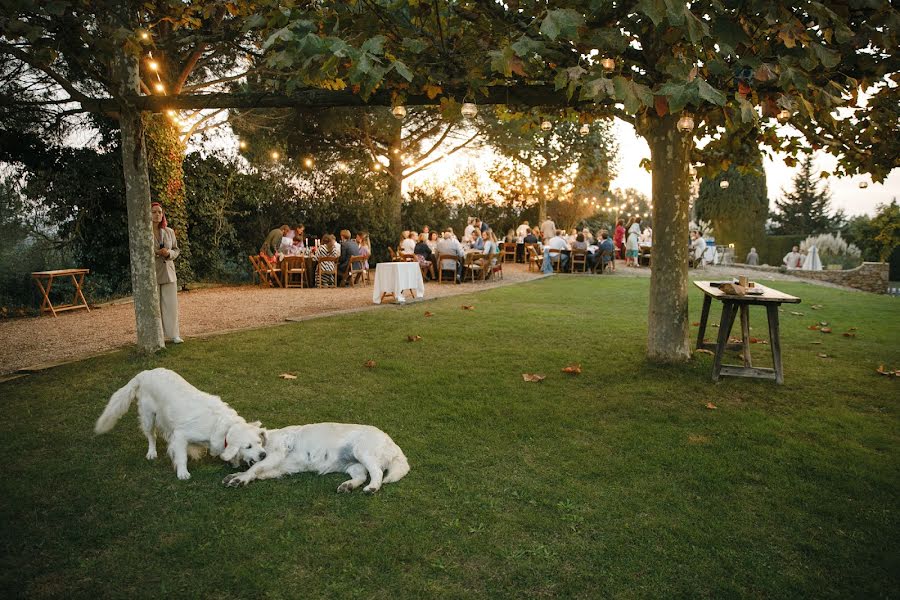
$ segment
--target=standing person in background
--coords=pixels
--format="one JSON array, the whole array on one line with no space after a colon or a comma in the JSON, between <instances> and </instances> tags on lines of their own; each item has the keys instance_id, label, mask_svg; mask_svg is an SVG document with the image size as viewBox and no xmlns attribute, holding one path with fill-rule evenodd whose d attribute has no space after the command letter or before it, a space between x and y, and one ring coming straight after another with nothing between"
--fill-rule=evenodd
<instances>
[{"instance_id":1,"label":"standing person in background","mask_svg":"<svg viewBox=\"0 0 900 600\"><path fill-rule=\"evenodd\" d=\"M471 235L475 228L474 223L476 218L472 217L467 217L467 224L464 231L463 239L470 239Z\"/></svg>"},{"instance_id":2,"label":"standing person in background","mask_svg":"<svg viewBox=\"0 0 900 600\"><path fill-rule=\"evenodd\" d=\"M530 233L531 229L529 222L530 221L524 220L518 227L516 230L516 234L518 243L525 243L524 238Z\"/></svg>"},{"instance_id":3,"label":"standing person in background","mask_svg":"<svg viewBox=\"0 0 900 600\"><path fill-rule=\"evenodd\" d=\"M282 225L281 227L271 230L265 239L260 249L259 253L268 257L274 256L279 249L283 237L288 237L288 234L291 233L291 228L287 225Z\"/></svg>"},{"instance_id":4,"label":"standing person in background","mask_svg":"<svg viewBox=\"0 0 900 600\"><path fill-rule=\"evenodd\" d=\"M504 243L517 243L517 237L516 233L514 229L510 228L507 233L504 239Z\"/></svg>"},{"instance_id":5,"label":"standing person in background","mask_svg":"<svg viewBox=\"0 0 900 600\"><path fill-rule=\"evenodd\" d=\"M613 240L614 245L618 254L618 258L624 258L624 250L625 236L626 232L623 219L617 219L616 226L614 231Z\"/></svg>"},{"instance_id":6,"label":"standing person in background","mask_svg":"<svg viewBox=\"0 0 900 600\"><path fill-rule=\"evenodd\" d=\"M791 252L787 253L783 259L783 262L787 269L798 269L802 264L803 257L799 250L799 246L794 245Z\"/></svg>"},{"instance_id":7,"label":"standing person in background","mask_svg":"<svg viewBox=\"0 0 900 600\"><path fill-rule=\"evenodd\" d=\"M152 227L155 244L155 267L159 291L161 322L164 338L175 344L184 342L180 336L179 326L177 292L177 281L174 260L180 253L174 231L168 228L163 209L160 203L155 202L151 204ZM275 231L281 233L280 229Z\"/></svg>"},{"instance_id":8,"label":"standing person in background","mask_svg":"<svg viewBox=\"0 0 900 600\"><path fill-rule=\"evenodd\" d=\"M371 254L371 244L368 232L357 232L356 240L359 247L359 256L364 256L368 258ZM365 268L369 270L369 264L367 259L365 263Z\"/></svg>"},{"instance_id":9,"label":"standing person in background","mask_svg":"<svg viewBox=\"0 0 900 600\"><path fill-rule=\"evenodd\" d=\"M625 245L625 255L626 265L638 267L638 260L639 248L638 244L640 233L640 218L631 217L626 228L627 230L627 237Z\"/></svg>"},{"instance_id":10,"label":"standing person in background","mask_svg":"<svg viewBox=\"0 0 900 600\"><path fill-rule=\"evenodd\" d=\"M542 238L545 242L545 243L556 235L556 225L549 215L548 215L544 222L542 223L540 227L542 234Z\"/></svg>"},{"instance_id":11,"label":"standing person in background","mask_svg":"<svg viewBox=\"0 0 900 600\"><path fill-rule=\"evenodd\" d=\"M755 247L752 247L746 258L746 264L749 265L755 266L759 264L759 256L757 252Z\"/></svg>"}]
</instances>

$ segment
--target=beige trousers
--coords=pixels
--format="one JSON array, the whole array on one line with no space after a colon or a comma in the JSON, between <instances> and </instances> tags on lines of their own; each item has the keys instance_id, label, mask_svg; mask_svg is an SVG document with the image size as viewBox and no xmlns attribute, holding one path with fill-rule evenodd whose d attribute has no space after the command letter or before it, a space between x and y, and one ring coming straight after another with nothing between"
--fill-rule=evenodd
<instances>
[{"instance_id":1,"label":"beige trousers","mask_svg":"<svg viewBox=\"0 0 900 600\"><path fill-rule=\"evenodd\" d=\"M159 291L161 316L164 338L169 340L180 337L178 314L177 287L177 282L169 282L171 283L159 284Z\"/></svg>"}]
</instances>

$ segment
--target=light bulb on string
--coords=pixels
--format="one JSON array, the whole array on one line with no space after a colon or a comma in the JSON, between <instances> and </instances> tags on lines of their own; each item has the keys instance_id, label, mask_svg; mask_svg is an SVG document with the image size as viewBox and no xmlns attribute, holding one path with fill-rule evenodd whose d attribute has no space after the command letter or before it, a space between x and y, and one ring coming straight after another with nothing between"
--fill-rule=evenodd
<instances>
[{"instance_id":1,"label":"light bulb on string","mask_svg":"<svg viewBox=\"0 0 900 600\"><path fill-rule=\"evenodd\" d=\"M402 120L407 115L407 111L404 105L397 105L392 108L391 112L392 112L393 116L400 120Z\"/></svg>"},{"instance_id":2,"label":"light bulb on string","mask_svg":"<svg viewBox=\"0 0 900 600\"><path fill-rule=\"evenodd\" d=\"M541 124L541 130L546 132L551 130L552 129L552 125L550 121L548 120L544 120Z\"/></svg>"},{"instance_id":3,"label":"light bulb on string","mask_svg":"<svg viewBox=\"0 0 900 600\"><path fill-rule=\"evenodd\" d=\"M695 125L693 117L690 113L684 113L679 119L677 123L677 128L681 133L686 133L694 129Z\"/></svg>"},{"instance_id":4,"label":"light bulb on string","mask_svg":"<svg viewBox=\"0 0 900 600\"><path fill-rule=\"evenodd\" d=\"M313 158L308 157L304 159L304 165L308 168L312 168L314 163L312 159Z\"/></svg>"},{"instance_id":5,"label":"light bulb on string","mask_svg":"<svg viewBox=\"0 0 900 600\"><path fill-rule=\"evenodd\" d=\"M590 132L590 128L588 124L583 124L585 125L582 125L579 131L580 135L583 136L587 136Z\"/></svg>"},{"instance_id":6,"label":"light bulb on string","mask_svg":"<svg viewBox=\"0 0 900 600\"><path fill-rule=\"evenodd\" d=\"M786 122L790 119L792 115L791 111L785 108L780 111L777 116L777 119L782 122Z\"/></svg>"},{"instance_id":7,"label":"light bulb on string","mask_svg":"<svg viewBox=\"0 0 900 600\"><path fill-rule=\"evenodd\" d=\"M478 111L475 103L469 102L464 102L461 107L461 112L462 116L470 119L475 117Z\"/></svg>"},{"instance_id":8,"label":"light bulb on string","mask_svg":"<svg viewBox=\"0 0 900 600\"><path fill-rule=\"evenodd\" d=\"M158 83L154 84L154 88L157 92L162 93L166 92L165 91L165 86L160 82L156 82Z\"/></svg>"},{"instance_id":9,"label":"light bulb on string","mask_svg":"<svg viewBox=\"0 0 900 600\"><path fill-rule=\"evenodd\" d=\"M280 157L280 153L277 151L273 151L270 153L270 157L274 160L278 160Z\"/></svg>"},{"instance_id":10,"label":"light bulb on string","mask_svg":"<svg viewBox=\"0 0 900 600\"><path fill-rule=\"evenodd\" d=\"M148 60L148 66L151 70L156 71L158 70L159 66L158 62L154 60L150 60L149 62Z\"/></svg>"},{"instance_id":11,"label":"light bulb on string","mask_svg":"<svg viewBox=\"0 0 900 600\"><path fill-rule=\"evenodd\" d=\"M239 140L238 144L240 149L243 150L247 148L247 142L243 140Z\"/></svg>"},{"instance_id":12,"label":"light bulb on string","mask_svg":"<svg viewBox=\"0 0 900 600\"><path fill-rule=\"evenodd\" d=\"M719 186L722 189L727 189L729 186L730 185L728 180L721 180Z\"/></svg>"},{"instance_id":13,"label":"light bulb on string","mask_svg":"<svg viewBox=\"0 0 900 600\"><path fill-rule=\"evenodd\" d=\"M868 182L864 181L861 181L858 187L861 189L866 189L868 186Z\"/></svg>"},{"instance_id":14,"label":"light bulb on string","mask_svg":"<svg viewBox=\"0 0 900 600\"><path fill-rule=\"evenodd\" d=\"M601 65L605 71L610 72L614 70L616 65L615 59L611 57L606 57L601 60Z\"/></svg>"}]
</instances>

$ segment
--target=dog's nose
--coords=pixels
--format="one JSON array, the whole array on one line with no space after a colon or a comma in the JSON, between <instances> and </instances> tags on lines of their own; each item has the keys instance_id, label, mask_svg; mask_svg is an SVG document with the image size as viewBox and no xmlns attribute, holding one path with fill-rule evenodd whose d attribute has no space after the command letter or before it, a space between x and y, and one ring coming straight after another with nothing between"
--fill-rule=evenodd
<instances>
[{"instance_id":1,"label":"dog's nose","mask_svg":"<svg viewBox=\"0 0 900 600\"><path fill-rule=\"evenodd\" d=\"M266 454L264 451L260 453L260 460L262 460L266 458Z\"/></svg>"}]
</instances>

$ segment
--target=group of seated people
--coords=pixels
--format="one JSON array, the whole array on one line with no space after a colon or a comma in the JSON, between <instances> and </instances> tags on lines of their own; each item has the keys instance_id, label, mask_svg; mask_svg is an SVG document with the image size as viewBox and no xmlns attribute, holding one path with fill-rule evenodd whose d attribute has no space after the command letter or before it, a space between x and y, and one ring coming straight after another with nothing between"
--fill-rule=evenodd
<instances>
[{"instance_id":1,"label":"group of seated people","mask_svg":"<svg viewBox=\"0 0 900 600\"><path fill-rule=\"evenodd\" d=\"M326 233L320 238L309 238L305 236L305 226L301 224L293 228L287 225L274 229L268 234L258 254L271 263L280 263L284 257L301 256L316 260L328 257L338 259L337 264L331 261L321 261L321 277L324 284L335 284L335 278L339 276L341 285L349 285L348 267L351 257L362 256L367 257L371 256L371 242L367 232L361 230L352 237L350 231L345 229L340 231L340 243L331 233ZM368 269L368 259L358 269Z\"/></svg>"},{"instance_id":2,"label":"group of seated people","mask_svg":"<svg viewBox=\"0 0 900 600\"><path fill-rule=\"evenodd\" d=\"M584 232L574 234L574 239L567 238L565 230L557 230L555 235L544 242L524 242L537 244L543 256L542 271L548 273L553 272L553 262L551 250L558 250L559 270L564 271L569 270L572 252L585 252L585 264L586 270L605 269L608 265L614 270L615 247L607 229L602 229L597 232L596 238L586 236ZM537 238L536 232L532 232L531 238Z\"/></svg>"},{"instance_id":3,"label":"group of seated people","mask_svg":"<svg viewBox=\"0 0 900 600\"><path fill-rule=\"evenodd\" d=\"M423 227L423 232L403 231L398 248L400 256L415 256L421 267L426 279L436 279L438 275L437 269L455 270L455 281L460 284L464 272L466 255L471 252L480 252L482 256L473 260L480 270L495 266L501 252L497 238L489 226L478 218L470 219L461 241L450 227L446 228L443 232L431 231L428 226ZM453 255L459 257L460 261L443 260L441 265L437 265L437 255Z\"/></svg>"}]
</instances>

